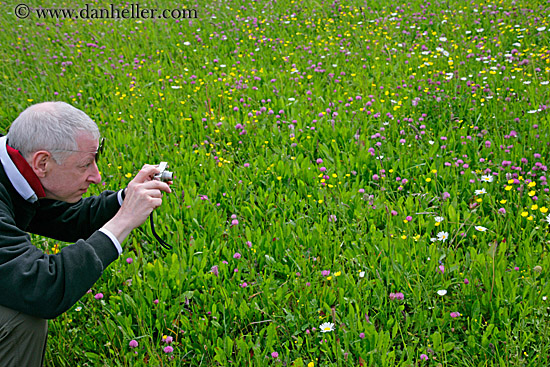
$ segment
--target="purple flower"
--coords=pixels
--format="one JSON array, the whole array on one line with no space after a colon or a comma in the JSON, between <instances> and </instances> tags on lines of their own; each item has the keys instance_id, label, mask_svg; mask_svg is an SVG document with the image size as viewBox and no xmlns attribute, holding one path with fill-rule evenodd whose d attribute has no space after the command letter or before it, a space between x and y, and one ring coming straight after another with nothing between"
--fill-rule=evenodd
<instances>
[{"instance_id":1,"label":"purple flower","mask_svg":"<svg viewBox=\"0 0 550 367\"><path fill-rule=\"evenodd\" d=\"M234 259L239 259L241 258L241 254L237 252L237 254L236 252L233 256Z\"/></svg>"},{"instance_id":2,"label":"purple flower","mask_svg":"<svg viewBox=\"0 0 550 367\"><path fill-rule=\"evenodd\" d=\"M160 300L156 299L152 302L156 305L160 302L158 301Z\"/></svg>"},{"instance_id":3,"label":"purple flower","mask_svg":"<svg viewBox=\"0 0 550 367\"><path fill-rule=\"evenodd\" d=\"M126 261L128 264L132 264L133 262L133 258L129 257L126 259Z\"/></svg>"},{"instance_id":4,"label":"purple flower","mask_svg":"<svg viewBox=\"0 0 550 367\"><path fill-rule=\"evenodd\" d=\"M319 164L323 163L323 160L320 158L319 157L316 161L317 164Z\"/></svg>"},{"instance_id":5,"label":"purple flower","mask_svg":"<svg viewBox=\"0 0 550 367\"><path fill-rule=\"evenodd\" d=\"M103 299L104 295L102 293L98 293L93 297L97 300Z\"/></svg>"},{"instance_id":6,"label":"purple flower","mask_svg":"<svg viewBox=\"0 0 550 367\"><path fill-rule=\"evenodd\" d=\"M272 352L271 355L272 358L278 358L279 355L278 352Z\"/></svg>"},{"instance_id":7,"label":"purple flower","mask_svg":"<svg viewBox=\"0 0 550 367\"><path fill-rule=\"evenodd\" d=\"M325 277L329 275L330 275L330 271L328 270L324 270L321 272L322 276L326 276Z\"/></svg>"},{"instance_id":8,"label":"purple flower","mask_svg":"<svg viewBox=\"0 0 550 367\"><path fill-rule=\"evenodd\" d=\"M464 280L464 284L469 284L469 281L466 277Z\"/></svg>"},{"instance_id":9,"label":"purple flower","mask_svg":"<svg viewBox=\"0 0 550 367\"><path fill-rule=\"evenodd\" d=\"M243 282L243 283L239 285L243 288L247 287L248 284L245 282Z\"/></svg>"},{"instance_id":10,"label":"purple flower","mask_svg":"<svg viewBox=\"0 0 550 367\"><path fill-rule=\"evenodd\" d=\"M420 357L420 359L424 361L428 360L428 356L425 354L421 354Z\"/></svg>"},{"instance_id":11,"label":"purple flower","mask_svg":"<svg viewBox=\"0 0 550 367\"><path fill-rule=\"evenodd\" d=\"M393 210L392 209L391 214L393 216L395 216L399 213L397 211Z\"/></svg>"},{"instance_id":12,"label":"purple flower","mask_svg":"<svg viewBox=\"0 0 550 367\"><path fill-rule=\"evenodd\" d=\"M211 271L211 273L215 275L216 276L220 275L219 274L219 270L217 265L213 265L215 266L212 266Z\"/></svg>"},{"instance_id":13,"label":"purple flower","mask_svg":"<svg viewBox=\"0 0 550 367\"><path fill-rule=\"evenodd\" d=\"M412 221L413 217L412 219L412 216L407 216L406 219L408 222Z\"/></svg>"},{"instance_id":14,"label":"purple flower","mask_svg":"<svg viewBox=\"0 0 550 367\"><path fill-rule=\"evenodd\" d=\"M442 199L445 200L449 198L450 198L451 195L447 192L444 192L442 195Z\"/></svg>"},{"instance_id":15,"label":"purple flower","mask_svg":"<svg viewBox=\"0 0 550 367\"><path fill-rule=\"evenodd\" d=\"M239 224L239 221L237 219L233 219L231 222L231 225L235 226Z\"/></svg>"},{"instance_id":16,"label":"purple flower","mask_svg":"<svg viewBox=\"0 0 550 367\"><path fill-rule=\"evenodd\" d=\"M362 188L358 190L359 193L363 193L366 191Z\"/></svg>"},{"instance_id":17,"label":"purple flower","mask_svg":"<svg viewBox=\"0 0 550 367\"><path fill-rule=\"evenodd\" d=\"M163 342L167 344L169 344L173 342L173 338L172 336L168 336L164 335L162 339L162 343Z\"/></svg>"},{"instance_id":18,"label":"purple flower","mask_svg":"<svg viewBox=\"0 0 550 367\"><path fill-rule=\"evenodd\" d=\"M135 340L131 340L129 343L129 347L131 348L135 348L138 347L138 342Z\"/></svg>"},{"instance_id":19,"label":"purple flower","mask_svg":"<svg viewBox=\"0 0 550 367\"><path fill-rule=\"evenodd\" d=\"M362 339L366 338L365 337L365 332L364 334L363 332L359 334L359 337Z\"/></svg>"},{"instance_id":20,"label":"purple flower","mask_svg":"<svg viewBox=\"0 0 550 367\"><path fill-rule=\"evenodd\" d=\"M445 270L445 269L444 265L439 265L439 269L438 269L441 274L444 274Z\"/></svg>"},{"instance_id":21,"label":"purple flower","mask_svg":"<svg viewBox=\"0 0 550 367\"><path fill-rule=\"evenodd\" d=\"M172 353L173 351L173 347L169 346L167 346L163 349L164 353Z\"/></svg>"},{"instance_id":22,"label":"purple flower","mask_svg":"<svg viewBox=\"0 0 550 367\"><path fill-rule=\"evenodd\" d=\"M390 293L389 297L391 301L392 300L403 300L404 298L404 294L400 292L396 293Z\"/></svg>"},{"instance_id":23,"label":"purple flower","mask_svg":"<svg viewBox=\"0 0 550 367\"><path fill-rule=\"evenodd\" d=\"M458 312L451 312L450 315L452 318L455 318L460 316L460 313Z\"/></svg>"}]
</instances>

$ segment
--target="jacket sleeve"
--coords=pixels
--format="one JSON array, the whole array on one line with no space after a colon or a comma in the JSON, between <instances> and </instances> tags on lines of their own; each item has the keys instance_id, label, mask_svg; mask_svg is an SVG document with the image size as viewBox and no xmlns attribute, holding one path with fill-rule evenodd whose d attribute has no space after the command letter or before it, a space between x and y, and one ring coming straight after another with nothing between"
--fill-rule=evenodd
<instances>
[{"instance_id":1,"label":"jacket sleeve","mask_svg":"<svg viewBox=\"0 0 550 367\"><path fill-rule=\"evenodd\" d=\"M27 229L29 232L52 238L58 240L68 242L73 242L88 237L113 217L120 208L116 192L110 191L105 191L98 196L90 197L83 199L74 204L48 199L42 199L34 217Z\"/></svg>"},{"instance_id":2,"label":"jacket sleeve","mask_svg":"<svg viewBox=\"0 0 550 367\"><path fill-rule=\"evenodd\" d=\"M28 234L16 226L13 210L4 201L0 201L0 280L0 304L27 314L46 319L55 318L67 310L83 296L99 278L106 267L118 257L118 252L109 238L101 232L94 231L88 236L78 240L73 245L65 247L57 255L47 255L33 245ZM93 220L88 220L87 231L96 225ZM87 222L83 218L72 224ZM72 235L76 231L68 230ZM81 218L76 213L72 215ZM90 208L90 212L95 211Z\"/></svg>"}]
</instances>

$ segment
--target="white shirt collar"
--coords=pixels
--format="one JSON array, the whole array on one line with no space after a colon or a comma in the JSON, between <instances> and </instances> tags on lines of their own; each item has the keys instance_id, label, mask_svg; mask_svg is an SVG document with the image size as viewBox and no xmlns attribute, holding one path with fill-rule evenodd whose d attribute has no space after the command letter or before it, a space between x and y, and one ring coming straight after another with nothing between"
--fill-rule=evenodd
<instances>
[{"instance_id":1,"label":"white shirt collar","mask_svg":"<svg viewBox=\"0 0 550 367\"><path fill-rule=\"evenodd\" d=\"M0 161L3 166L8 178L18 193L26 200L32 203L38 200L38 198L31 186L19 171L10 157L7 151L7 136L0 137Z\"/></svg>"}]
</instances>

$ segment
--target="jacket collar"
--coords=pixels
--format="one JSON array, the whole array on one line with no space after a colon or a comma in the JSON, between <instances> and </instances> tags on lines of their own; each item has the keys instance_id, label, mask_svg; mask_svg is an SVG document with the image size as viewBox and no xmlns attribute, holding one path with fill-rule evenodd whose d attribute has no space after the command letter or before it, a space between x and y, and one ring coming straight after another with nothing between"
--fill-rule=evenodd
<instances>
[{"instance_id":1,"label":"jacket collar","mask_svg":"<svg viewBox=\"0 0 550 367\"><path fill-rule=\"evenodd\" d=\"M7 136L0 137L0 160L8 177L8 178L18 193L26 200L32 203L45 196L45 191L39 179L19 151L7 145Z\"/></svg>"}]
</instances>

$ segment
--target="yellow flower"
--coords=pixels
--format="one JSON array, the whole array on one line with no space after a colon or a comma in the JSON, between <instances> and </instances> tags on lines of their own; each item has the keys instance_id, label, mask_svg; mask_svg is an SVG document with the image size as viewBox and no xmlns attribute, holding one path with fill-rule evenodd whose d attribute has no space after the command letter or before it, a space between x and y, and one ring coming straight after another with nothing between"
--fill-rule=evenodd
<instances>
[{"instance_id":1,"label":"yellow flower","mask_svg":"<svg viewBox=\"0 0 550 367\"><path fill-rule=\"evenodd\" d=\"M534 196L536 193L536 191L532 190L533 191L529 191L528 194L530 196Z\"/></svg>"},{"instance_id":2,"label":"yellow flower","mask_svg":"<svg viewBox=\"0 0 550 367\"><path fill-rule=\"evenodd\" d=\"M328 275L327 280L331 280L332 278L332 276L329 276Z\"/></svg>"},{"instance_id":3,"label":"yellow flower","mask_svg":"<svg viewBox=\"0 0 550 367\"><path fill-rule=\"evenodd\" d=\"M308 365L308 367L314 367L314 362L310 362Z\"/></svg>"},{"instance_id":4,"label":"yellow flower","mask_svg":"<svg viewBox=\"0 0 550 367\"><path fill-rule=\"evenodd\" d=\"M341 275L341 271L337 271L339 272L334 273L334 276L337 277Z\"/></svg>"},{"instance_id":5,"label":"yellow flower","mask_svg":"<svg viewBox=\"0 0 550 367\"><path fill-rule=\"evenodd\" d=\"M431 182L431 178L426 178L426 182Z\"/></svg>"},{"instance_id":6,"label":"yellow flower","mask_svg":"<svg viewBox=\"0 0 550 367\"><path fill-rule=\"evenodd\" d=\"M502 204L504 204L508 201L504 199L499 202Z\"/></svg>"},{"instance_id":7,"label":"yellow flower","mask_svg":"<svg viewBox=\"0 0 550 367\"><path fill-rule=\"evenodd\" d=\"M535 181L531 181L528 185L528 187L532 187L536 186L536 182Z\"/></svg>"},{"instance_id":8,"label":"yellow flower","mask_svg":"<svg viewBox=\"0 0 550 367\"><path fill-rule=\"evenodd\" d=\"M510 191L512 188L512 186L506 186L505 189L506 191Z\"/></svg>"},{"instance_id":9,"label":"yellow flower","mask_svg":"<svg viewBox=\"0 0 550 367\"><path fill-rule=\"evenodd\" d=\"M525 211L521 213L522 218L523 217L527 217L528 216L528 212L525 212Z\"/></svg>"},{"instance_id":10,"label":"yellow flower","mask_svg":"<svg viewBox=\"0 0 550 367\"><path fill-rule=\"evenodd\" d=\"M548 210L548 208L547 208L543 206L543 207L540 208L540 210L542 213L546 213Z\"/></svg>"},{"instance_id":11,"label":"yellow flower","mask_svg":"<svg viewBox=\"0 0 550 367\"><path fill-rule=\"evenodd\" d=\"M538 205L535 204L531 206L531 210L537 210L538 209Z\"/></svg>"},{"instance_id":12,"label":"yellow flower","mask_svg":"<svg viewBox=\"0 0 550 367\"><path fill-rule=\"evenodd\" d=\"M129 178L133 175L131 173L127 173L125 176L125 177Z\"/></svg>"},{"instance_id":13,"label":"yellow flower","mask_svg":"<svg viewBox=\"0 0 550 367\"><path fill-rule=\"evenodd\" d=\"M407 237L406 235L402 235L401 237L404 241Z\"/></svg>"}]
</instances>

